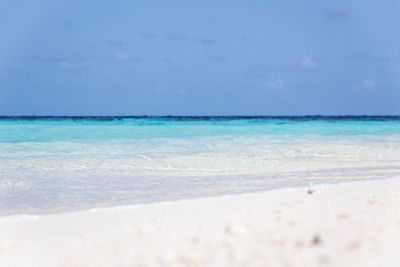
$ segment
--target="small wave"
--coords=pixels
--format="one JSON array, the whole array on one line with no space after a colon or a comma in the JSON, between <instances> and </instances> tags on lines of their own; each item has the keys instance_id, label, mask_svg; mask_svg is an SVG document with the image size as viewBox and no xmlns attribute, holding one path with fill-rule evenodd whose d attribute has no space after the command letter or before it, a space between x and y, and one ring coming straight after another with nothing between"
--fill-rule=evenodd
<instances>
[{"instance_id":1,"label":"small wave","mask_svg":"<svg viewBox=\"0 0 400 267\"><path fill-rule=\"evenodd\" d=\"M0 180L0 189L18 189L22 188L27 187L27 184L25 182L19 181L11 181L7 179L5 180Z\"/></svg>"}]
</instances>

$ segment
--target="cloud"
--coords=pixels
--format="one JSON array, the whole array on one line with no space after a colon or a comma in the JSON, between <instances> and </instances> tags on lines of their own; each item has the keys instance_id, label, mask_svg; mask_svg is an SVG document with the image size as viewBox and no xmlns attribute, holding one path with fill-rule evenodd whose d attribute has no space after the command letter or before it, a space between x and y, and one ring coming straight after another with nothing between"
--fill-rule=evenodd
<instances>
[{"instance_id":1,"label":"cloud","mask_svg":"<svg viewBox=\"0 0 400 267\"><path fill-rule=\"evenodd\" d=\"M367 79L362 82L362 87L368 90L374 90L377 86L377 82L373 79L369 78Z\"/></svg>"},{"instance_id":2,"label":"cloud","mask_svg":"<svg viewBox=\"0 0 400 267\"><path fill-rule=\"evenodd\" d=\"M190 42L199 44L207 46L217 45L220 41L216 39L211 37L203 36L190 36L178 33L167 33L167 34L163 36L159 36L155 34L147 32L141 32L136 35L140 38L147 39L156 39L160 38L164 40L178 42L186 42L190 43ZM113 41L113 42L107 44L117 46L121 44L117 41Z\"/></svg>"},{"instance_id":3,"label":"cloud","mask_svg":"<svg viewBox=\"0 0 400 267\"><path fill-rule=\"evenodd\" d=\"M173 33L168 33L165 38L170 41L186 41L189 39L184 35Z\"/></svg>"},{"instance_id":4,"label":"cloud","mask_svg":"<svg viewBox=\"0 0 400 267\"><path fill-rule=\"evenodd\" d=\"M161 59L161 62L167 65L172 65L174 64L174 60L172 58L168 57L165 57Z\"/></svg>"},{"instance_id":5,"label":"cloud","mask_svg":"<svg viewBox=\"0 0 400 267\"><path fill-rule=\"evenodd\" d=\"M252 42L252 39L248 37L244 36L241 36L239 39L244 42L248 43Z\"/></svg>"},{"instance_id":6,"label":"cloud","mask_svg":"<svg viewBox=\"0 0 400 267\"><path fill-rule=\"evenodd\" d=\"M281 79L277 78L279 79L270 79L264 82L263 85L263 86L272 91L280 91L285 88L285 81Z\"/></svg>"},{"instance_id":7,"label":"cloud","mask_svg":"<svg viewBox=\"0 0 400 267\"><path fill-rule=\"evenodd\" d=\"M146 32L141 32L137 34L138 36L138 37L146 39L156 39L157 37L157 35L152 33Z\"/></svg>"},{"instance_id":8,"label":"cloud","mask_svg":"<svg viewBox=\"0 0 400 267\"><path fill-rule=\"evenodd\" d=\"M243 75L251 77L257 77L262 78L268 75L272 72L288 72L297 71L298 67L294 65L295 66L268 66L260 64L255 64L249 66L244 69Z\"/></svg>"},{"instance_id":9,"label":"cloud","mask_svg":"<svg viewBox=\"0 0 400 267\"><path fill-rule=\"evenodd\" d=\"M206 56L208 60L212 61L213 62L223 63L228 61L228 58L226 56L217 54L207 54Z\"/></svg>"},{"instance_id":10,"label":"cloud","mask_svg":"<svg viewBox=\"0 0 400 267\"><path fill-rule=\"evenodd\" d=\"M306 56L302 58L301 64L302 68L307 69L314 69L318 67L318 65L311 57L307 56Z\"/></svg>"},{"instance_id":11,"label":"cloud","mask_svg":"<svg viewBox=\"0 0 400 267\"><path fill-rule=\"evenodd\" d=\"M69 69L84 68L88 66L89 65L87 61L62 61L58 63L58 66L65 69Z\"/></svg>"},{"instance_id":12,"label":"cloud","mask_svg":"<svg viewBox=\"0 0 400 267\"><path fill-rule=\"evenodd\" d=\"M372 60L373 58L374 57L370 54L356 53L352 54L350 54L343 56L343 59L348 60L355 61L359 61Z\"/></svg>"},{"instance_id":13,"label":"cloud","mask_svg":"<svg viewBox=\"0 0 400 267\"><path fill-rule=\"evenodd\" d=\"M128 62L126 61L133 62L140 62L141 60L140 58L131 56L131 55L125 52L123 52L119 51L114 54L113 58L115 61L124 62Z\"/></svg>"},{"instance_id":14,"label":"cloud","mask_svg":"<svg viewBox=\"0 0 400 267\"><path fill-rule=\"evenodd\" d=\"M103 59L99 57L92 55L86 55L64 56L42 55L38 54L40 55L34 55L24 59L24 60L29 61L34 63L47 64L52 64L57 65L62 68L71 68L86 67L91 63L95 61L100 61Z\"/></svg>"},{"instance_id":15,"label":"cloud","mask_svg":"<svg viewBox=\"0 0 400 267\"><path fill-rule=\"evenodd\" d=\"M128 53L122 52L117 52L116 54L115 52L114 59L117 61L125 61L130 59L130 55Z\"/></svg>"},{"instance_id":16,"label":"cloud","mask_svg":"<svg viewBox=\"0 0 400 267\"><path fill-rule=\"evenodd\" d=\"M64 61L68 61L68 58L66 57L58 56L40 55L34 55L27 58L26 59L26 60L34 62L43 63L59 63Z\"/></svg>"},{"instance_id":17,"label":"cloud","mask_svg":"<svg viewBox=\"0 0 400 267\"><path fill-rule=\"evenodd\" d=\"M348 19L350 17L349 13L345 10L338 8L329 8L324 10L324 14L326 19L330 21L340 21Z\"/></svg>"},{"instance_id":18,"label":"cloud","mask_svg":"<svg viewBox=\"0 0 400 267\"><path fill-rule=\"evenodd\" d=\"M203 45L215 45L219 42L217 40L209 37L196 37L191 40L194 42L199 43Z\"/></svg>"},{"instance_id":19,"label":"cloud","mask_svg":"<svg viewBox=\"0 0 400 267\"><path fill-rule=\"evenodd\" d=\"M126 41L118 40L107 40L106 43L107 45L112 46L120 47L123 46L131 45L131 43Z\"/></svg>"},{"instance_id":20,"label":"cloud","mask_svg":"<svg viewBox=\"0 0 400 267\"><path fill-rule=\"evenodd\" d=\"M381 72L385 72L400 73L400 62L394 62L386 64L378 70Z\"/></svg>"}]
</instances>

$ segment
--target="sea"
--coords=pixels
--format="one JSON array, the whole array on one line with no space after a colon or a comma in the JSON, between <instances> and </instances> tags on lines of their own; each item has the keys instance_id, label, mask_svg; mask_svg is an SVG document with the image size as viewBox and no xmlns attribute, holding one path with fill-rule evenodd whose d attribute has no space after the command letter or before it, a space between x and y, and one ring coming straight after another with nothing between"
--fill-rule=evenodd
<instances>
[{"instance_id":1,"label":"sea","mask_svg":"<svg viewBox=\"0 0 400 267\"><path fill-rule=\"evenodd\" d=\"M120 117L105 116L101 117L0 117L0 215L23 214L46 214L104 207L142 204L155 202L226 195L312 185L375 179L387 179L400 176L400 116L232 116L176 116L154 117L150 116Z\"/></svg>"}]
</instances>

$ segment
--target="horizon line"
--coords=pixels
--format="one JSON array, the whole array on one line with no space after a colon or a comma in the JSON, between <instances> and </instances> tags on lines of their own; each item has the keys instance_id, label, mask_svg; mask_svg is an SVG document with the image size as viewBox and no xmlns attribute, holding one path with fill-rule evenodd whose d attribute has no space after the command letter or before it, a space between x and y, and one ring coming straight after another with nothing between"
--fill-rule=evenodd
<instances>
[{"instance_id":1,"label":"horizon line","mask_svg":"<svg viewBox=\"0 0 400 267\"><path fill-rule=\"evenodd\" d=\"M0 115L0 119L25 118L39 119L42 118L44 119L49 118L113 118L325 118L352 118L350 117L359 118L400 118L400 115L369 115L365 114L353 115L324 115L318 114L316 115Z\"/></svg>"}]
</instances>

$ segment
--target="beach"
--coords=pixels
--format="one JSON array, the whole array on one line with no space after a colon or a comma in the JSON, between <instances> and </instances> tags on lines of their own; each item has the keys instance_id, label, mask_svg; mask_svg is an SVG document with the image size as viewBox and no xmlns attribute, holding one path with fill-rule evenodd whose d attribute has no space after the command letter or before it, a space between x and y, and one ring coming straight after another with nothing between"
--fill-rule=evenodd
<instances>
[{"instance_id":1,"label":"beach","mask_svg":"<svg viewBox=\"0 0 400 267\"><path fill-rule=\"evenodd\" d=\"M24 1L0 0L1 28L0 57L0 267L381 267L400 267L400 36L395 22L400 20L400 1L290 1Z\"/></svg>"},{"instance_id":2,"label":"beach","mask_svg":"<svg viewBox=\"0 0 400 267\"><path fill-rule=\"evenodd\" d=\"M400 264L400 213L398 206L400 199L400 178L387 179L282 189L263 192L165 202L150 204L104 208L49 215L24 215L4 216L0 218L0 266L75 266L298 266L396 266Z\"/></svg>"}]
</instances>

